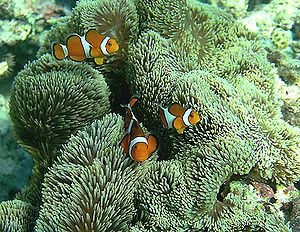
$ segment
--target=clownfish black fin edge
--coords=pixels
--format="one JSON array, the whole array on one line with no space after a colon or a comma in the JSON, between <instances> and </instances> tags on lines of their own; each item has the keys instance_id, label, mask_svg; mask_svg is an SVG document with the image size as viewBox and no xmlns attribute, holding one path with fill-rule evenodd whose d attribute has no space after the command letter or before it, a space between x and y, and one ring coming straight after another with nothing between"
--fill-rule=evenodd
<instances>
[{"instance_id":1,"label":"clownfish black fin edge","mask_svg":"<svg viewBox=\"0 0 300 232\"><path fill-rule=\"evenodd\" d=\"M149 144L149 137L153 137L155 140L156 145L155 143L155 149L150 151L149 153L151 154L158 150L160 146L159 142L158 141L158 136L157 138L156 134L154 134L151 130L148 134L148 138L147 139Z\"/></svg>"},{"instance_id":2,"label":"clownfish black fin edge","mask_svg":"<svg viewBox=\"0 0 300 232\"><path fill-rule=\"evenodd\" d=\"M61 60L65 59L68 55L67 53L66 55L64 48L62 48L66 45L63 45L57 42L53 42L51 45L52 55L55 59L60 60ZM55 51L56 51L55 47L56 45L60 46L63 51L64 57L62 58L60 58L57 56ZM68 53L67 49L66 50Z\"/></svg>"},{"instance_id":3,"label":"clownfish black fin edge","mask_svg":"<svg viewBox=\"0 0 300 232\"><path fill-rule=\"evenodd\" d=\"M129 153L128 141L129 141L130 134L128 133L126 133L123 137L120 143L120 145L124 152L127 154Z\"/></svg>"}]
</instances>

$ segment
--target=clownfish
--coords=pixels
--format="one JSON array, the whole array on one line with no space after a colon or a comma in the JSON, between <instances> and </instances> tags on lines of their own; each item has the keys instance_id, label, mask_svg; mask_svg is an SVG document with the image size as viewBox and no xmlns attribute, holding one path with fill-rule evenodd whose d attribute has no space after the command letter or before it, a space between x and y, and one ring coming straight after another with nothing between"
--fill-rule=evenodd
<instances>
[{"instance_id":1,"label":"clownfish","mask_svg":"<svg viewBox=\"0 0 300 232\"><path fill-rule=\"evenodd\" d=\"M132 96L128 104L126 105L121 105L125 110L125 118L124 127L126 131L127 134L129 134L131 130L133 122L134 121L138 121L133 113L132 109L133 105L137 102L140 96L139 94L136 94Z\"/></svg>"},{"instance_id":2,"label":"clownfish","mask_svg":"<svg viewBox=\"0 0 300 232\"><path fill-rule=\"evenodd\" d=\"M52 53L55 58L59 60L63 60L67 57L74 61L83 61L89 58L94 58L94 62L98 65L102 65L106 56L114 53L119 50L119 46L115 39L105 35L99 33L94 29L89 29L83 37L77 34L73 34L68 37L66 41L66 46L56 42L52 44Z\"/></svg>"},{"instance_id":3,"label":"clownfish","mask_svg":"<svg viewBox=\"0 0 300 232\"><path fill-rule=\"evenodd\" d=\"M168 108L164 108L161 103L159 106L160 107L159 112L160 118L165 128L174 128L179 134L183 134L185 128L191 125L194 125L200 121L200 117L197 112L191 109L187 109L183 107L180 104L176 103L172 103Z\"/></svg>"},{"instance_id":4,"label":"clownfish","mask_svg":"<svg viewBox=\"0 0 300 232\"><path fill-rule=\"evenodd\" d=\"M121 142L121 147L124 151L127 154L134 160L138 162L142 162L148 159L151 154L157 150L158 146L158 140L154 134L149 134L147 137L144 132L140 126L139 123L133 113L131 108L137 100L134 96L130 101L128 105L121 105L126 109L125 117L125 121L124 126L126 130L126 133Z\"/></svg>"}]
</instances>

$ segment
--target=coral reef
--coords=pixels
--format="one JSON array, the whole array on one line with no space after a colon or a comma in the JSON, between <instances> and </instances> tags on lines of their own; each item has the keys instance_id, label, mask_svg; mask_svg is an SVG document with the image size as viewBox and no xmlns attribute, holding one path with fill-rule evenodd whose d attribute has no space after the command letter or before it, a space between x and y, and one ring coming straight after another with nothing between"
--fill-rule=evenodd
<instances>
[{"instance_id":1,"label":"coral reef","mask_svg":"<svg viewBox=\"0 0 300 232\"><path fill-rule=\"evenodd\" d=\"M5 52L4 53L5 49L1 47L0 50L1 50L0 57L0 81L11 76L12 76L15 64L15 57L10 53Z\"/></svg>"},{"instance_id":2,"label":"coral reef","mask_svg":"<svg viewBox=\"0 0 300 232\"><path fill-rule=\"evenodd\" d=\"M65 143L72 133L83 127L88 123L108 112L110 105L108 101L109 91L102 75L91 68L87 65L78 66L75 62L69 61L65 61L59 62L49 55L45 55L38 60L26 66L17 76L12 89L12 93L10 101L10 116L14 124L16 135L20 143L32 154L36 154L35 159L40 162L41 160L48 159L52 160L55 155L55 149L59 148L61 144ZM36 140L37 136L40 139Z\"/></svg>"},{"instance_id":3,"label":"coral reef","mask_svg":"<svg viewBox=\"0 0 300 232\"><path fill-rule=\"evenodd\" d=\"M299 39L300 5L299 1L287 0L274 0L272 1L249 1L249 5L247 14L243 16L239 16L238 20L242 23L251 31L255 32L263 41L263 45L267 48L269 57L274 58L269 60L275 63L279 69L278 76L290 85L297 85L296 79L299 79ZM289 121L296 125L290 118L294 118L296 112L290 108L291 103L287 101L285 95L281 95L279 96L285 105L283 111L285 118L289 119Z\"/></svg>"},{"instance_id":4,"label":"coral reef","mask_svg":"<svg viewBox=\"0 0 300 232\"><path fill-rule=\"evenodd\" d=\"M107 72L113 71L115 72L123 67L129 44L137 33L138 25L138 19L135 7L131 0L123 0L119 1L115 0L99 0L95 1L81 1L73 10L71 15L63 19L61 23L56 25L47 35L41 47L38 52L39 56L50 50L50 47L53 41L55 41L63 43L68 36L73 33L77 33L81 35L90 28L95 28L98 32L115 38L120 46L120 50L113 56L108 58L104 65L97 66L97 68Z\"/></svg>"},{"instance_id":5,"label":"coral reef","mask_svg":"<svg viewBox=\"0 0 300 232\"><path fill-rule=\"evenodd\" d=\"M299 111L300 107L299 100L300 94L299 96L300 90L300 61L296 59L290 59L285 55L277 51L273 51L268 54L268 58L270 61L275 63L278 69L278 74L281 79L276 79L276 85L279 90L279 99L283 102L282 111L283 117L286 121L292 125L300 127L299 116Z\"/></svg>"},{"instance_id":6,"label":"coral reef","mask_svg":"<svg viewBox=\"0 0 300 232\"><path fill-rule=\"evenodd\" d=\"M291 214L291 226L293 230L293 231L297 231L298 228L300 228L300 197L299 197L293 200L293 206Z\"/></svg>"},{"instance_id":7,"label":"coral reef","mask_svg":"<svg viewBox=\"0 0 300 232\"><path fill-rule=\"evenodd\" d=\"M280 68L282 64L288 62L294 65L297 64L297 58L299 58L299 31L300 5L299 1L279 0L274 0L267 4L257 4L255 8L248 12L245 17L240 17L239 21L245 25L250 31L257 33L259 37L261 37L265 47L267 47L271 57L274 53L280 61L280 57L284 57L284 61L275 62L275 60L270 60L273 62ZM279 72L280 77L284 80L284 75Z\"/></svg>"},{"instance_id":8,"label":"coral reef","mask_svg":"<svg viewBox=\"0 0 300 232\"><path fill-rule=\"evenodd\" d=\"M67 142L71 135L91 122L109 112L110 105L108 99L109 91L102 75L94 70L86 64L79 66L74 61L67 61L57 62L54 58L49 55L45 55L38 60L26 66L17 76L13 86L10 101L10 116L13 123L16 136L20 145L31 154L35 163L34 175L31 182L40 182L43 174L56 158L58 154L58 149ZM30 194L34 194L35 191L29 190ZM37 201L36 195L32 200Z\"/></svg>"},{"instance_id":9,"label":"coral reef","mask_svg":"<svg viewBox=\"0 0 300 232\"><path fill-rule=\"evenodd\" d=\"M6 44L10 46L16 45L15 44L19 41L24 41L29 35L31 31L31 26L27 24L21 23L15 20L16 21L10 20L12 21L6 20L0 22L0 27L3 34L1 37L0 44Z\"/></svg>"},{"instance_id":10,"label":"coral reef","mask_svg":"<svg viewBox=\"0 0 300 232\"><path fill-rule=\"evenodd\" d=\"M10 113L16 136L21 146L29 152L34 161L32 182L13 200L22 207L6 202L1 203L0 215L4 220L4 228L31 227L36 222L35 231L229 231L291 231L288 214L281 210L294 198L289 188L282 190L279 185L289 186L300 178L300 131L286 122L282 118L277 82L277 70L267 59L267 52L258 38L242 26L229 14L206 4L191 0L157 0L87 1L83 0L78 2L71 15L63 19L51 30L39 52L39 59L27 65L16 77L11 94ZM116 107L114 101L109 102L109 92L115 93L115 89L111 87L116 80L121 84L118 90L125 95L129 91L131 95L138 92L141 96L139 103L133 110L145 131L152 130L160 139L160 149L145 162L136 164L121 150L120 142L125 132L122 117L112 112ZM94 28L117 38L122 46L120 53L102 66L65 60L56 62L48 53L52 41L62 42L68 34L74 32L81 34L89 28ZM168 105L176 101L185 107L194 109L200 116L200 122L187 128L183 134L162 128L158 113L158 104ZM21 213L19 218L6 213L19 207ZM40 207L38 216L35 207Z\"/></svg>"},{"instance_id":11,"label":"coral reef","mask_svg":"<svg viewBox=\"0 0 300 232\"><path fill-rule=\"evenodd\" d=\"M290 32L284 31L284 30L280 28L276 28L272 31L271 36L271 40L276 47L276 48L283 49L288 47L291 43L292 37L292 33Z\"/></svg>"},{"instance_id":12,"label":"coral reef","mask_svg":"<svg viewBox=\"0 0 300 232\"><path fill-rule=\"evenodd\" d=\"M2 202L0 204L0 230L3 231L18 231L23 232L32 231L35 223L34 224L34 220L36 217L38 212L36 208L34 207L29 203L23 202L19 200L14 200L10 201Z\"/></svg>"},{"instance_id":13,"label":"coral reef","mask_svg":"<svg viewBox=\"0 0 300 232\"><path fill-rule=\"evenodd\" d=\"M40 215L37 222L36 231L66 231L70 230L75 231L83 230L92 231L128 231L129 226L135 212L134 208L133 195L135 191L138 176L135 170L136 165L129 157L125 157L119 145L123 132L123 122L120 116L113 114L108 114L101 121L96 121L82 131L78 133L69 140L68 144L64 146L62 154L58 159L58 161L49 171L46 175L43 193L44 201L40 211Z\"/></svg>"},{"instance_id":14,"label":"coral reef","mask_svg":"<svg viewBox=\"0 0 300 232\"><path fill-rule=\"evenodd\" d=\"M0 14L1 18L0 23L1 30L2 32L0 38L0 45L6 44L7 45L15 45L20 42L24 42L26 40L34 40L38 41L38 38L36 38L43 30L45 26L46 22L42 22L43 20L46 21L52 18L60 16L64 14L62 9L59 15L52 14L56 11L58 7L54 8L55 4L55 1L41 1L33 0L27 1L11 0L9 1L1 1L0 3L1 9ZM52 7L52 13L50 13L51 5ZM46 14L45 8L48 9Z\"/></svg>"},{"instance_id":15,"label":"coral reef","mask_svg":"<svg viewBox=\"0 0 300 232\"><path fill-rule=\"evenodd\" d=\"M300 89L298 86L294 85L288 85L282 81L278 81L278 84L280 92L280 96L284 103L282 107L282 111L285 122L286 121L292 125L300 127Z\"/></svg>"},{"instance_id":16,"label":"coral reef","mask_svg":"<svg viewBox=\"0 0 300 232\"><path fill-rule=\"evenodd\" d=\"M214 6L220 7L230 13L237 18L239 18L245 16L249 7L249 4L251 4L251 2L255 2L255 0L214 0L206 0L202 2L206 2Z\"/></svg>"},{"instance_id":17,"label":"coral reef","mask_svg":"<svg viewBox=\"0 0 300 232\"><path fill-rule=\"evenodd\" d=\"M274 92L273 75L263 76L268 80L263 84L267 87L260 86L260 90L248 81L260 81L263 71L251 76L246 71L243 78L240 73L235 76L239 81L245 80L235 89L229 83L210 72L200 71L193 71L185 74L175 69L182 69L175 66L179 62L173 61L169 54L174 54L169 50L170 44L155 33L142 34L139 44L133 47L129 54L129 61L134 66L128 69L129 84L132 88L132 92L139 92L142 96L141 104L143 111L141 118L145 118L145 125L151 128L159 128L157 113L157 105L163 101L179 102L184 105L194 108L202 117L200 123L183 136L170 137L172 144L166 153L171 154L177 154L178 158L183 156L176 148L180 147L187 148L188 144L199 149L199 144L207 145L207 150L212 148L210 142L216 139L221 154L213 154L217 160L221 159L236 165L234 172L242 175L248 173L256 162L260 173L265 179L274 178L280 181L292 181L297 180L299 173L299 158L296 154L300 151L298 145L299 134L278 118L280 113L276 103L277 99L272 97ZM285 153L290 166L286 169L281 167L281 156ZM282 143L274 142L284 139L284 136L288 136L287 141L288 146L286 150L281 149ZM274 121L265 122L265 117L273 117ZM271 156L275 165L271 167L268 161ZM268 130L272 137L268 138L268 134L264 134L263 130ZM253 105L256 97L261 104ZM235 150L236 156L228 155L232 153L231 149ZM148 50L148 61L143 55ZM249 97L249 93L252 98L243 100L243 96ZM247 77L258 78L247 81ZM288 174L290 169L294 170L292 175ZM269 92L270 94L263 94L259 91ZM251 87L244 86L248 83ZM224 145L220 146L221 140ZM266 85L270 81L270 86ZM249 112L251 108L253 113ZM184 151L187 155L189 152ZM247 161L246 165L243 160Z\"/></svg>"},{"instance_id":18,"label":"coral reef","mask_svg":"<svg viewBox=\"0 0 300 232\"><path fill-rule=\"evenodd\" d=\"M37 50L40 45L47 30L55 23L57 18L66 13L63 8L56 5L54 0L8 0L10 1L0 0L0 80L0 92L2 88L9 89L14 79L8 77L15 75L22 69L27 62L35 59Z\"/></svg>"}]
</instances>

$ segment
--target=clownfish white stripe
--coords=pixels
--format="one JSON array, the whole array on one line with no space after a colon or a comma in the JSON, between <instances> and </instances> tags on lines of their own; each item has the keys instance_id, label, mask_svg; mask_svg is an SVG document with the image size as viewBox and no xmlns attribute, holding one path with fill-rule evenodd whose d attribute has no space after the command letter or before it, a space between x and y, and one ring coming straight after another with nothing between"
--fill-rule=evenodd
<instances>
[{"instance_id":1,"label":"clownfish white stripe","mask_svg":"<svg viewBox=\"0 0 300 232\"><path fill-rule=\"evenodd\" d=\"M176 118L177 117L173 115L168 112L168 109L164 109L164 113L168 126L168 128L172 128L173 126L173 122Z\"/></svg>"},{"instance_id":2,"label":"clownfish white stripe","mask_svg":"<svg viewBox=\"0 0 300 232\"><path fill-rule=\"evenodd\" d=\"M85 40L85 36L80 36L80 39L84 50L85 56L86 58L90 58L91 57L90 54L90 50L92 46Z\"/></svg>"},{"instance_id":3,"label":"clownfish white stripe","mask_svg":"<svg viewBox=\"0 0 300 232\"><path fill-rule=\"evenodd\" d=\"M64 45L60 44L61 48L62 47L64 55L66 58L68 55L68 50L66 46L67 45Z\"/></svg>"},{"instance_id":4,"label":"clownfish white stripe","mask_svg":"<svg viewBox=\"0 0 300 232\"><path fill-rule=\"evenodd\" d=\"M129 109L131 116L130 123L129 121L128 127L126 133L130 134L134 121L138 122L138 121L134 114L133 113L132 109L129 104L127 105L122 105L121 103L121 107Z\"/></svg>"},{"instance_id":5,"label":"clownfish white stripe","mask_svg":"<svg viewBox=\"0 0 300 232\"><path fill-rule=\"evenodd\" d=\"M167 123L167 128L172 128L173 126L173 122L176 118L175 116L170 113L169 113L168 109L163 107L161 103L159 106L163 111L164 116Z\"/></svg>"},{"instance_id":6,"label":"clownfish white stripe","mask_svg":"<svg viewBox=\"0 0 300 232\"><path fill-rule=\"evenodd\" d=\"M132 112L132 117L130 121L126 132L129 133L131 132L134 121L138 122L134 114Z\"/></svg>"},{"instance_id":7,"label":"clownfish white stripe","mask_svg":"<svg viewBox=\"0 0 300 232\"><path fill-rule=\"evenodd\" d=\"M133 124L134 120L133 122L133 119L131 119L128 126L126 133L128 133L128 135L131 131Z\"/></svg>"},{"instance_id":8,"label":"clownfish white stripe","mask_svg":"<svg viewBox=\"0 0 300 232\"><path fill-rule=\"evenodd\" d=\"M132 150L135 144L138 143L146 143L148 146L148 142L146 138L141 136L139 136L137 137L132 140L131 141L129 145L129 154L132 159L133 159L132 154Z\"/></svg>"},{"instance_id":9,"label":"clownfish white stripe","mask_svg":"<svg viewBox=\"0 0 300 232\"><path fill-rule=\"evenodd\" d=\"M105 55L109 55L109 54L106 49L106 47L107 43L110 38L109 36L106 36L101 43L100 47L103 54Z\"/></svg>"},{"instance_id":10,"label":"clownfish white stripe","mask_svg":"<svg viewBox=\"0 0 300 232\"><path fill-rule=\"evenodd\" d=\"M184 122L186 126L190 126L192 124L189 122L189 118L188 120L190 113L191 115L192 109L187 109L183 115L182 119L183 117L183 122Z\"/></svg>"}]
</instances>

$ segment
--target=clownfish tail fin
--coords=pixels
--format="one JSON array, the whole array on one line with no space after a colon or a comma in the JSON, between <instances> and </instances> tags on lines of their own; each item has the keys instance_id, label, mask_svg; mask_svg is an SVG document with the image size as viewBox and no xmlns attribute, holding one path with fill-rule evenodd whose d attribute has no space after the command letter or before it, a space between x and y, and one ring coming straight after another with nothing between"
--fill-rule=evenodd
<instances>
[{"instance_id":1,"label":"clownfish tail fin","mask_svg":"<svg viewBox=\"0 0 300 232\"><path fill-rule=\"evenodd\" d=\"M131 109L139 99L140 98L140 94L137 93L135 94L130 98L129 103L125 105L126 104L120 104L121 107L130 109L131 111Z\"/></svg>"},{"instance_id":2,"label":"clownfish tail fin","mask_svg":"<svg viewBox=\"0 0 300 232\"><path fill-rule=\"evenodd\" d=\"M130 99L129 103L130 107L133 107L133 104L134 106L139 99L140 99L141 95L138 93L136 93L133 95L132 96Z\"/></svg>"},{"instance_id":3,"label":"clownfish tail fin","mask_svg":"<svg viewBox=\"0 0 300 232\"><path fill-rule=\"evenodd\" d=\"M137 92L138 93L136 93L133 95L132 95L131 99L134 98L140 99L141 98L141 94Z\"/></svg>"},{"instance_id":4,"label":"clownfish tail fin","mask_svg":"<svg viewBox=\"0 0 300 232\"><path fill-rule=\"evenodd\" d=\"M62 60L68 56L68 50L66 46L56 42L53 42L51 48L52 46L52 54L56 59L61 60Z\"/></svg>"}]
</instances>

